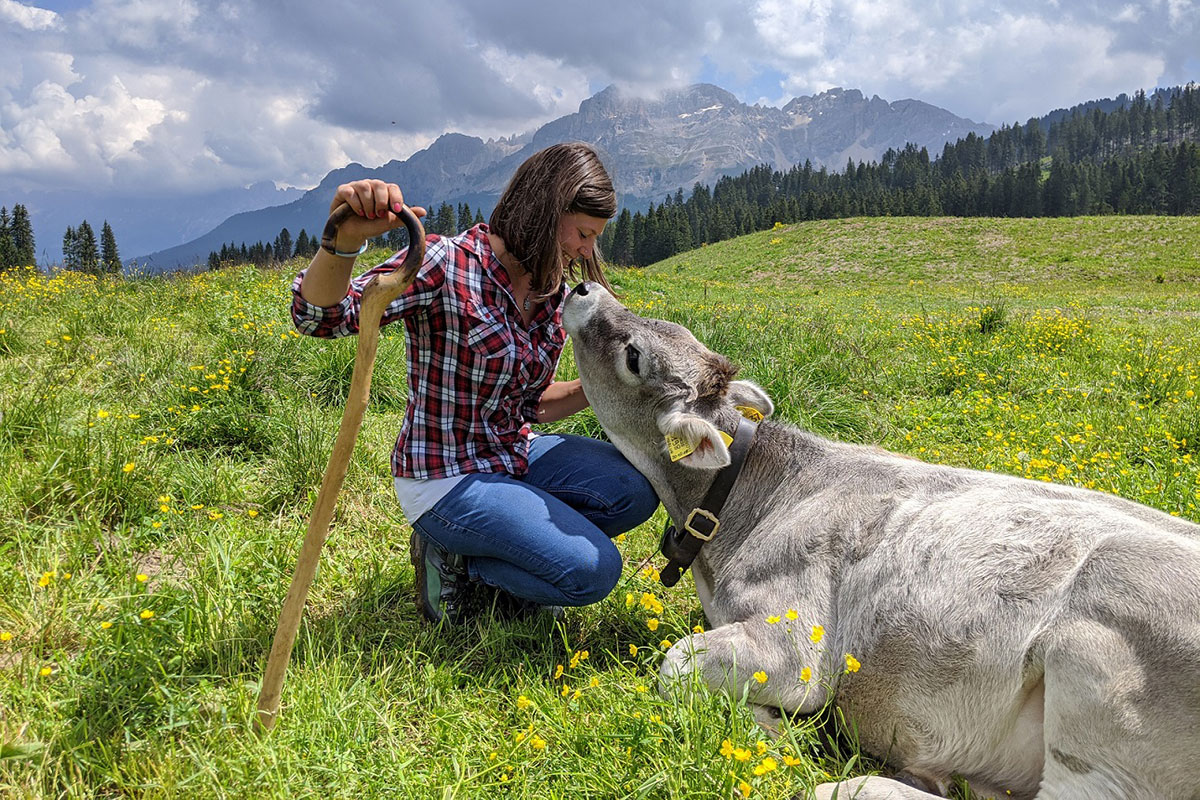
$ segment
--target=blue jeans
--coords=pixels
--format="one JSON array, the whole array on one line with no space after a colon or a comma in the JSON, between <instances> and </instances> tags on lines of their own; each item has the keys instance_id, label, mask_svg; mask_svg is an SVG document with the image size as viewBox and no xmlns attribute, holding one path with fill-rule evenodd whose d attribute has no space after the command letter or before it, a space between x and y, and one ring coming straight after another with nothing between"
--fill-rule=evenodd
<instances>
[{"instance_id":1,"label":"blue jeans","mask_svg":"<svg viewBox=\"0 0 1200 800\"><path fill-rule=\"evenodd\" d=\"M639 525L652 515L659 502L651 486L611 444L579 435L536 435L530 444L528 473L519 477L502 473L470 474L412 524L417 530L448 551L466 556L471 577L527 600L546 605L579 606L600 601L614 589L622 571L622 557L610 538Z\"/></svg>"}]
</instances>

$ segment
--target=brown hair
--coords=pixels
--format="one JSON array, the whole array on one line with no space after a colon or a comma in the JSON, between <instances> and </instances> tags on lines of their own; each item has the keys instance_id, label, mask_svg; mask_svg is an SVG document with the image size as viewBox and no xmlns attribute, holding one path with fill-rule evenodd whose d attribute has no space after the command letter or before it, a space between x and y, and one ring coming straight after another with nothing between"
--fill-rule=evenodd
<instances>
[{"instance_id":1,"label":"brown hair","mask_svg":"<svg viewBox=\"0 0 1200 800\"><path fill-rule=\"evenodd\" d=\"M504 241L505 248L532 277L532 290L543 298L556 292L564 280L580 278L599 283L611 290L603 274L601 256L597 246L591 258L563 264L558 237L559 222L564 214L581 213L607 220L616 214L617 201L612 182L594 149L585 142L555 144L532 155L518 167L490 216L489 229Z\"/></svg>"}]
</instances>

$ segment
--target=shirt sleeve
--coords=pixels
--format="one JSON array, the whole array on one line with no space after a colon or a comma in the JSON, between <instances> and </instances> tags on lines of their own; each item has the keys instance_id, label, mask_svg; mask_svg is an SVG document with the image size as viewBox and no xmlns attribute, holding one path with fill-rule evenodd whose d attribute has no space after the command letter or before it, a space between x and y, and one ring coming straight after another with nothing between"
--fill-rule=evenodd
<instances>
[{"instance_id":1,"label":"shirt sleeve","mask_svg":"<svg viewBox=\"0 0 1200 800\"><path fill-rule=\"evenodd\" d=\"M293 300L291 310L294 325L300 333L321 338L336 338L356 334L359 330L359 317L363 289L375 275L394 271L399 268L407 254L407 247L351 281L348 293L337 305L326 307L317 306L304 299L299 292L307 268L300 272L292 282ZM440 292L445 282L445 262L446 248L439 237L430 236L427 242L426 257L413 282L385 311L380 325L385 325L428 307Z\"/></svg>"}]
</instances>

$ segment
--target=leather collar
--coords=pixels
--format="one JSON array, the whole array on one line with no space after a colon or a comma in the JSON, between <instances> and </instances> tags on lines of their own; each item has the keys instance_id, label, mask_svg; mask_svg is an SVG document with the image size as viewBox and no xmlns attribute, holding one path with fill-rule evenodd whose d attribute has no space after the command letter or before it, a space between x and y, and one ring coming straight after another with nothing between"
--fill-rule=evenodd
<instances>
[{"instance_id":1,"label":"leather collar","mask_svg":"<svg viewBox=\"0 0 1200 800\"><path fill-rule=\"evenodd\" d=\"M743 417L739 419L739 423L729 447L731 462L718 472L700 505L693 508L680 528L668 523L663 533L660 545L661 552L668 558L668 563L660 572L660 583L669 588L676 584L684 571L690 567L705 543L715 536L720 526L719 514L741 470L757 430L755 423Z\"/></svg>"}]
</instances>

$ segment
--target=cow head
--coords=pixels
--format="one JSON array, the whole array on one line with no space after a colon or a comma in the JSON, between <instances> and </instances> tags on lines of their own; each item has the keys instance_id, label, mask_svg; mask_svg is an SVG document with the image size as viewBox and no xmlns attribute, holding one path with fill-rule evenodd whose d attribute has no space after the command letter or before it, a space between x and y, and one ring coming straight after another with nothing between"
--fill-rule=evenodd
<instances>
[{"instance_id":1,"label":"cow head","mask_svg":"<svg viewBox=\"0 0 1200 800\"><path fill-rule=\"evenodd\" d=\"M735 380L737 369L727 358L706 348L684 326L661 320L641 318L627 309L600 285L584 282L569 294L564 309L564 326L573 339L574 352L584 390L603 428L622 453L653 482L665 463L703 470L719 469L730 462L726 434L734 431L740 414L770 416L774 405L762 389L749 381Z\"/></svg>"}]
</instances>

